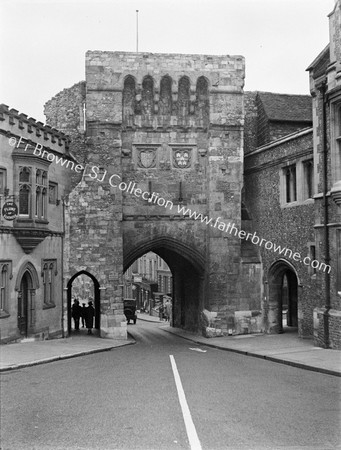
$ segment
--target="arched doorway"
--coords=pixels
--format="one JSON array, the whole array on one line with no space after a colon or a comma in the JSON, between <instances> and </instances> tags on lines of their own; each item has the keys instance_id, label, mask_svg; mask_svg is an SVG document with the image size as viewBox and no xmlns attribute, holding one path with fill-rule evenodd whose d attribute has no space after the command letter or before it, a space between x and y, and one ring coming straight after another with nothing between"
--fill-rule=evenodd
<instances>
[{"instance_id":1,"label":"arched doorway","mask_svg":"<svg viewBox=\"0 0 341 450\"><path fill-rule=\"evenodd\" d=\"M280 260L273 264L269 271L268 286L269 290L268 301L268 313L267 317L268 327L268 332L273 333L281 333L287 330L289 327L293 330L297 330L298 324L298 278L294 267L286 261Z\"/></svg>"},{"instance_id":2,"label":"arched doorway","mask_svg":"<svg viewBox=\"0 0 341 450\"><path fill-rule=\"evenodd\" d=\"M95 314L94 327L99 333L100 327L100 288L99 283L95 277L91 273L84 271L80 271L71 277L67 284L67 299L68 321L68 333L72 333L72 319L71 312L72 300L77 297L79 299L81 306L83 302L87 306L88 301L92 301L95 309ZM75 281L76 286L73 293L73 285Z\"/></svg>"},{"instance_id":3,"label":"arched doorway","mask_svg":"<svg viewBox=\"0 0 341 450\"><path fill-rule=\"evenodd\" d=\"M20 336L27 337L35 332L35 297L36 291L39 287L39 279L35 268L31 262L26 262L20 267L16 280L15 289L18 293L17 298L17 325Z\"/></svg>"},{"instance_id":4,"label":"arched doorway","mask_svg":"<svg viewBox=\"0 0 341 450\"><path fill-rule=\"evenodd\" d=\"M138 247L133 249L124 256L124 272L132 265L135 260L150 251L153 252L165 261L171 271L173 283L172 290L172 305L173 309L172 314L172 321L171 325L193 331L197 331L200 324L200 315L205 306L204 303L205 281L204 270L205 265L202 255L194 249L172 238L169 237L165 238L157 238L152 241L140 243Z\"/></svg>"},{"instance_id":5,"label":"arched doorway","mask_svg":"<svg viewBox=\"0 0 341 450\"><path fill-rule=\"evenodd\" d=\"M32 325L33 318L32 315L33 311L32 304L32 278L27 270L22 277L20 285L20 289L18 293L18 327L20 335L24 337L28 336L29 325Z\"/></svg>"}]
</instances>

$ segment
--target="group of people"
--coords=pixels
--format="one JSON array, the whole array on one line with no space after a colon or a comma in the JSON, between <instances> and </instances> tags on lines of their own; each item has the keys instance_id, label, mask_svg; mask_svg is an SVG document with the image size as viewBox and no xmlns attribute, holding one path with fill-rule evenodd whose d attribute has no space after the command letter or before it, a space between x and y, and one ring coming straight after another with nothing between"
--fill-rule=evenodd
<instances>
[{"instance_id":1,"label":"group of people","mask_svg":"<svg viewBox=\"0 0 341 450\"><path fill-rule=\"evenodd\" d=\"M93 322L95 314L95 309L94 309L92 301L88 301L88 306L83 302L81 307L79 299L75 299L71 309L72 311L72 317L74 321L75 330L80 330L80 319L82 323L82 328L86 327L88 330L88 334L92 334Z\"/></svg>"},{"instance_id":2,"label":"group of people","mask_svg":"<svg viewBox=\"0 0 341 450\"><path fill-rule=\"evenodd\" d=\"M159 310L159 317L161 321L162 321L164 317L166 321L170 321L172 308L172 305L169 299L167 299L165 303L160 305Z\"/></svg>"}]
</instances>

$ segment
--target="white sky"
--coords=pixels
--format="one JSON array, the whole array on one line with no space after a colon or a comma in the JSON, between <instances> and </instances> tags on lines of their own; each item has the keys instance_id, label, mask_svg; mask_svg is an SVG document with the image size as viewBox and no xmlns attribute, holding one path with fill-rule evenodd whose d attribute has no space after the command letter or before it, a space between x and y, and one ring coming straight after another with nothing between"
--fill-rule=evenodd
<instances>
[{"instance_id":1,"label":"white sky","mask_svg":"<svg viewBox=\"0 0 341 450\"><path fill-rule=\"evenodd\" d=\"M190 53L243 55L246 59L245 90L259 90L283 93L309 94L308 72L304 71L327 44L329 31L327 15L333 10L335 0L0 0L0 101L44 123L43 104L56 94L84 78L85 52L89 50L136 51L136 9L139 9L139 51L163 53Z\"/></svg>"}]
</instances>

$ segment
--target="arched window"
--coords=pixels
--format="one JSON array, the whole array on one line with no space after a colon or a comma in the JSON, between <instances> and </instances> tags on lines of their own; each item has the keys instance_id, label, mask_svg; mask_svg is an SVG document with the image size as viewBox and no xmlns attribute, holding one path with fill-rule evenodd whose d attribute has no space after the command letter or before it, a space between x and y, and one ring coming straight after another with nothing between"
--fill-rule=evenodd
<instances>
[{"instance_id":1,"label":"arched window","mask_svg":"<svg viewBox=\"0 0 341 450\"><path fill-rule=\"evenodd\" d=\"M19 182L25 183L29 183L31 182L30 177L31 173L30 168L26 167L21 167L20 169L19 178Z\"/></svg>"},{"instance_id":2,"label":"arched window","mask_svg":"<svg viewBox=\"0 0 341 450\"><path fill-rule=\"evenodd\" d=\"M187 77L183 77L179 79L178 92L178 116L180 120L186 120L189 114L190 108L190 82L188 78Z\"/></svg>"},{"instance_id":3,"label":"arched window","mask_svg":"<svg viewBox=\"0 0 341 450\"><path fill-rule=\"evenodd\" d=\"M206 78L202 76L198 78L196 88L196 98L195 109L197 121L199 126L206 128L209 124L209 106L208 83Z\"/></svg>"},{"instance_id":4,"label":"arched window","mask_svg":"<svg viewBox=\"0 0 341 450\"><path fill-rule=\"evenodd\" d=\"M43 264L42 274L43 282L44 303L46 307L50 307L55 305L55 291L54 293L55 285L55 275L57 274L56 269L56 264L57 264L56 260L45 260Z\"/></svg>"},{"instance_id":5,"label":"arched window","mask_svg":"<svg viewBox=\"0 0 341 450\"><path fill-rule=\"evenodd\" d=\"M41 215L41 189L39 185L36 189L35 207L35 215L38 217L42 216Z\"/></svg>"},{"instance_id":6,"label":"arched window","mask_svg":"<svg viewBox=\"0 0 341 450\"><path fill-rule=\"evenodd\" d=\"M159 113L161 115L166 116L170 116L172 112L172 80L169 76L165 76L161 79L160 88Z\"/></svg>"},{"instance_id":7,"label":"arched window","mask_svg":"<svg viewBox=\"0 0 341 450\"><path fill-rule=\"evenodd\" d=\"M43 188L41 194L41 207L40 205L41 211L41 216L42 218L46 218L47 216L47 210L46 212L47 206L47 189L45 188Z\"/></svg>"},{"instance_id":8,"label":"arched window","mask_svg":"<svg viewBox=\"0 0 341 450\"><path fill-rule=\"evenodd\" d=\"M29 186L25 184L21 186L20 185L19 198L19 214L24 215L30 215L31 205L31 190Z\"/></svg>"},{"instance_id":9,"label":"arched window","mask_svg":"<svg viewBox=\"0 0 341 450\"><path fill-rule=\"evenodd\" d=\"M27 167L20 167L19 176L19 214L31 216L31 201L32 189L31 172L31 168Z\"/></svg>"},{"instance_id":10,"label":"arched window","mask_svg":"<svg viewBox=\"0 0 341 450\"><path fill-rule=\"evenodd\" d=\"M38 185L42 184L42 178L41 180L42 174L40 169L37 169L36 172L36 185Z\"/></svg>"},{"instance_id":11,"label":"arched window","mask_svg":"<svg viewBox=\"0 0 341 450\"><path fill-rule=\"evenodd\" d=\"M153 115L154 109L154 82L151 76L146 76L143 81L142 86L142 96L141 107L142 115L149 116Z\"/></svg>"},{"instance_id":12,"label":"arched window","mask_svg":"<svg viewBox=\"0 0 341 450\"><path fill-rule=\"evenodd\" d=\"M47 173L48 172L44 171L42 173L42 184L43 186L47 186Z\"/></svg>"},{"instance_id":13,"label":"arched window","mask_svg":"<svg viewBox=\"0 0 341 450\"><path fill-rule=\"evenodd\" d=\"M7 300L8 294L8 264L7 264L0 265L0 314L6 311Z\"/></svg>"},{"instance_id":14,"label":"arched window","mask_svg":"<svg viewBox=\"0 0 341 450\"><path fill-rule=\"evenodd\" d=\"M134 121L136 92L135 81L132 76L128 76L125 80L124 84L123 95L123 122L127 125L133 125Z\"/></svg>"}]
</instances>

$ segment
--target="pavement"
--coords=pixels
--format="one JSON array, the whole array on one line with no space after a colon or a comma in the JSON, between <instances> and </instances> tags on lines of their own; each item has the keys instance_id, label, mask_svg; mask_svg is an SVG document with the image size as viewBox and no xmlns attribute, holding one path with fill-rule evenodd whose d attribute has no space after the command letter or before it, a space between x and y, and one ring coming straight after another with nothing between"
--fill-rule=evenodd
<instances>
[{"instance_id":1,"label":"pavement","mask_svg":"<svg viewBox=\"0 0 341 450\"><path fill-rule=\"evenodd\" d=\"M298 338L296 330L292 331L288 327L285 333L279 334L253 334L212 338L206 338L200 335L194 334L178 328L170 327L167 323L163 322L163 326L159 318L143 314L138 314L138 320L144 320L152 322L159 322L163 330L198 344L260 358L304 369L341 377L341 351L337 350L325 349L314 346L313 339L306 339Z\"/></svg>"},{"instance_id":2,"label":"pavement","mask_svg":"<svg viewBox=\"0 0 341 450\"><path fill-rule=\"evenodd\" d=\"M271 335L263 334L254 334L213 338L205 338L200 335L194 334L178 328L170 327L168 323L159 321L159 318L140 313L137 320L159 323L163 330L198 344L255 357L335 376L341 376L341 351L320 348L313 345L312 339L299 339L296 333L289 331L282 334ZM13 343L0 346L0 372L8 371L50 362L104 351L108 351L118 347L134 344L134 339L122 340L102 339L94 335L89 336L82 329L79 333L67 338L41 341L24 340L19 343Z\"/></svg>"}]
</instances>

